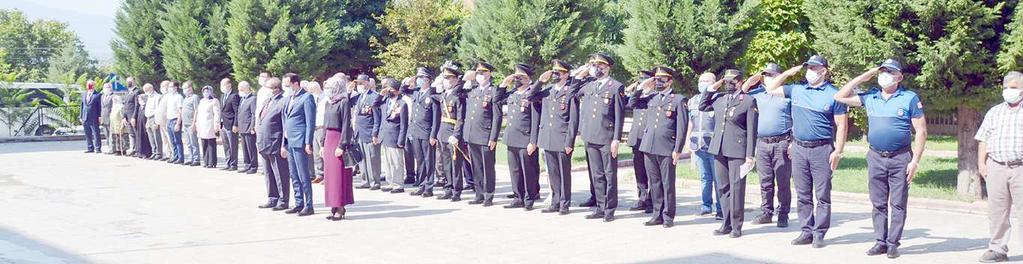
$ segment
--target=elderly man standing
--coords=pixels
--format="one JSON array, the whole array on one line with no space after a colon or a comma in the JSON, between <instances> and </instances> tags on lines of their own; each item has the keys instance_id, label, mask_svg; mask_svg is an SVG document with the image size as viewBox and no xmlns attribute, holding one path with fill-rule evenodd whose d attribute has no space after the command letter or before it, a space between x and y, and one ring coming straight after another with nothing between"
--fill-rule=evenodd
<instances>
[{"instance_id":1,"label":"elderly man standing","mask_svg":"<svg viewBox=\"0 0 1023 264\"><path fill-rule=\"evenodd\" d=\"M161 149L162 158L159 160L164 161L171 160L169 159L173 156L171 143L168 131L166 128L168 127L167 123L168 119L166 113L167 106L166 105L167 101L165 100L164 95L167 95L169 91L169 85L170 81L165 80L161 82L160 89L161 96L156 109L156 123L157 127L155 129L158 131L162 141Z\"/></svg>"},{"instance_id":2,"label":"elderly man standing","mask_svg":"<svg viewBox=\"0 0 1023 264\"><path fill-rule=\"evenodd\" d=\"M356 102L352 111L356 114L354 120L355 134L354 139L359 145L366 158L359 165L361 170L364 183L356 188L363 189L368 188L372 190L376 190L380 189L380 141L378 136L380 129L382 114L381 110L379 106L383 103L383 97L375 91L375 86L371 83L368 75L361 74L356 77L355 83L357 94L352 100Z\"/></svg>"},{"instance_id":3,"label":"elderly man standing","mask_svg":"<svg viewBox=\"0 0 1023 264\"><path fill-rule=\"evenodd\" d=\"M144 113L146 121L145 125L151 147L152 155L147 158L149 159L162 159L163 155L163 139L157 124L157 112L161 96L161 94L156 91L152 85L147 83L142 89L147 93Z\"/></svg>"},{"instance_id":4,"label":"elderly man standing","mask_svg":"<svg viewBox=\"0 0 1023 264\"><path fill-rule=\"evenodd\" d=\"M245 169L238 169L239 173L253 174L257 172L258 163L256 154L255 122L256 96L252 94L250 84L246 81L239 82L239 91L240 101L237 118L237 122L235 126L241 137L242 147L243 159L247 166Z\"/></svg>"},{"instance_id":5,"label":"elderly man standing","mask_svg":"<svg viewBox=\"0 0 1023 264\"><path fill-rule=\"evenodd\" d=\"M979 141L978 152L978 171L985 180L988 194L988 214L991 237L987 251L980 257L980 262L990 263L1007 261L1008 241L1008 234L1010 230L1010 212L1012 207L1021 208L1023 199L1023 132L1018 128L1023 127L1023 112L1020 105L1023 100L1023 73L1013 71L1004 76L1002 95L1004 102L994 106L987 112L975 137ZM1023 220L1023 214L1018 216Z\"/></svg>"},{"instance_id":6,"label":"elderly man standing","mask_svg":"<svg viewBox=\"0 0 1023 264\"><path fill-rule=\"evenodd\" d=\"M236 125L236 118L240 102L240 97L232 88L232 81L228 78L223 78L220 83L220 88L223 94L220 101L221 103L221 139L224 145L226 160L226 164L223 170L237 170L238 146L238 128Z\"/></svg>"},{"instance_id":7,"label":"elderly man standing","mask_svg":"<svg viewBox=\"0 0 1023 264\"><path fill-rule=\"evenodd\" d=\"M101 110L99 122L103 132L106 138L107 145L114 146L111 143L112 139L110 129L110 114L112 106L112 98L113 96L112 91L112 87L109 83L105 83L103 88L101 92L102 92L101 101L100 99ZM105 154L113 154L113 148L111 151Z\"/></svg>"},{"instance_id":8,"label":"elderly man standing","mask_svg":"<svg viewBox=\"0 0 1023 264\"><path fill-rule=\"evenodd\" d=\"M268 78L262 84L261 90L269 91L268 98L258 108L258 126L257 130L258 140L258 150L263 160L268 192L268 202L258 208L271 208L275 211L288 210L288 199L290 190L289 181L289 171L288 162L280 151L283 147L283 120L282 116L285 98L281 89L281 80L277 78Z\"/></svg>"},{"instance_id":9,"label":"elderly man standing","mask_svg":"<svg viewBox=\"0 0 1023 264\"><path fill-rule=\"evenodd\" d=\"M133 77L127 77L125 83L128 88L127 92L123 95L123 112L128 128L127 134L129 138L130 146L128 149L128 155L133 155L137 157L138 141L136 131L136 120L135 118L138 107L138 103L136 98L141 92L136 85L136 83Z\"/></svg>"},{"instance_id":10,"label":"elderly man standing","mask_svg":"<svg viewBox=\"0 0 1023 264\"><path fill-rule=\"evenodd\" d=\"M297 213L300 217L314 214L312 199L313 199L311 182L312 178L312 171L310 158L312 154L313 137L316 106L312 95L300 88L300 77L294 73L288 73L283 78L286 88L291 91L289 96L285 99L285 107L282 115L284 136L281 154L287 158L294 189L295 207L285 212L291 214Z\"/></svg>"},{"instance_id":11,"label":"elderly man standing","mask_svg":"<svg viewBox=\"0 0 1023 264\"><path fill-rule=\"evenodd\" d=\"M190 154L190 156L184 165L191 166L198 166L200 163L199 144L200 144L196 128L194 127L194 123L197 112L199 101L199 96L194 93L192 82L186 81L182 86L183 100L179 119L181 123L184 142L187 146Z\"/></svg>"},{"instance_id":12,"label":"elderly man standing","mask_svg":"<svg viewBox=\"0 0 1023 264\"><path fill-rule=\"evenodd\" d=\"M177 84L174 82L169 82L167 88L167 93L164 97L164 103L166 107L165 114L167 121L166 129L172 150L172 155L168 163L179 164L184 164L184 158L182 140L182 125L180 117L181 109L183 98L177 91Z\"/></svg>"},{"instance_id":13,"label":"elderly man standing","mask_svg":"<svg viewBox=\"0 0 1023 264\"><path fill-rule=\"evenodd\" d=\"M86 153L102 153L102 145L100 137L100 133L101 97L99 93L95 91L95 82L89 80L86 85L86 91L82 96L82 105L79 120L83 125L85 135L87 144L87 149Z\"/></svg>"}]
</instances>

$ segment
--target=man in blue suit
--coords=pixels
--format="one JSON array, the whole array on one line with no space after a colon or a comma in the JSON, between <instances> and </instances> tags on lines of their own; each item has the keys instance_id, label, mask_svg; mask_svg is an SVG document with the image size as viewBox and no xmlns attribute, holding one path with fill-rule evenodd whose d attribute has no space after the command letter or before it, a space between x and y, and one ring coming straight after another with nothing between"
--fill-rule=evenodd
<instances>
[{"instance_id":1,"label":"man in blue suit","mask_svg":"<svg viewBox=\"0 0 1023 264\"><path fill-rule=\"evenodd\" d=\"M288 215L298 213L298 216L308 216L314 213L312 200L313 196L311 183L312 177L312 171L310 158L312 153L313 135L315 128L315 103L312 96L300 87L300 77L294 73L287 73L282 79L285 89L291 91L291 95L285 98L285 107L282 116L283 122L284 138L281 155L287 159L294 190L295 207L287 211Z\"/></svg>"},{"instance_id":2,"label":"man in blue suit","mask_svg":"<svg viewBox=\"0 0 1023 264\"><path fill-rule=\"evenodd\" d=\"M87 146L87 150L85 153L102 153L99 125L101 106L101 95L95 89L95 83L91 80L87 82L86 91L82 96L81 112L79 117L80 121L83 125Z\"/></svg>"}]
</instances>

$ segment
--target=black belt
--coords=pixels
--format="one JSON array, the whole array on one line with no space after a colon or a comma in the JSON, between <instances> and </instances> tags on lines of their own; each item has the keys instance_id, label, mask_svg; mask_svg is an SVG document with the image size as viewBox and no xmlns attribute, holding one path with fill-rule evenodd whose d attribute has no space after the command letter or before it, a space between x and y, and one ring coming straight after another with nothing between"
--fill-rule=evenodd
<instances>
[{"instance_id":1,"label":"black belt","mask_svg":"<svg viewBox=\"0 0 1023 264\"><path fill-rule=\"evenodd\" d=\"M1011 161L1003 162L993 159L990 159L989 157L989 159L997 164L1008 167L1012 168L1015 167L1023 166L1023 160L1015 160Z\"/></svg>"},{"instance_id":2,"label":"black belt","mask_svg":"<svg viewBox=\"0 0 1023 264\"><path fill-rule=\"evenodd\" d=\"M832 140L830 139L823 139L821 140L805 141L795 140L796 143L802 147L811 148L832 144Z\"/></svg>"},{"instance_id":3,"label":"black belt","mask_svg":"<svg viewBox=\"0 0 1023 264\"><path fill-rule=\"evenodd\" d=\"M785 141L790 139L790 135L788 134L782 134L782 135L763 137L759 137L758 140L767 143L771 144L780 142Z\"/></svg>"},{"instance_id":4,"label":"black belt","mask_svg":"<svg viewBox=\"0 0 1023 264\"><path fill-rule=\"evenodd\" d=\"M886 158L890 158L909 151L911 150L911 147L907 146L897 150L893 151L883 151L876 148L870 145L869 149L882 157Z\"/></svg>"}]
</instances>

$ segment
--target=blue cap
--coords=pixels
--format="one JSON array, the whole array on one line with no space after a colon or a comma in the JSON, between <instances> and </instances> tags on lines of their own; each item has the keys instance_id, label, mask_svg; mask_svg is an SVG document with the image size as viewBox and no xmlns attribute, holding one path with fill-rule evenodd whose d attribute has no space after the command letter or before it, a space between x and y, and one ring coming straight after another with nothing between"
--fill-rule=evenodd
<instances>
[{"instance_id":1,"label":"blue cap","mask_svg":"<svg viewBox=\"0 0 1023 264\"><path fill-rule=\"evenodd\" d=\"M882 71L896 71L901 72L902 70L901 63L900 63L894 59L889 58L891 59L886 59L880 66Z\"/></svg>"},{"instance_id":2,"label":"blue cap","mask_svg":"<svg viewBox=\"0 0 1023 264\"><path fill-rule=\"evenodd\" d=\"M829 67L829 65L827 61L823 56L819 55L812 55L805 63L804 61L804 65L814 65L818 66Z\"/></svg>"}]
</instances>

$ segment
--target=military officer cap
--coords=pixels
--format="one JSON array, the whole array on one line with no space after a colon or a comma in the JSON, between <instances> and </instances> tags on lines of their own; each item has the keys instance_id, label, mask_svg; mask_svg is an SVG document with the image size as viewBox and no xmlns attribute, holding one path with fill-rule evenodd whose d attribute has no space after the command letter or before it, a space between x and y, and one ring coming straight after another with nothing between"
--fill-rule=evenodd
<instances>
[{"instance_id":1,"label":"military officer cap","mask_svg":"<svg viewBox=\"0 0 1023 264\"><path fill-rule=\"evenodd\" d=\"M880 70L882 71L891 72L901 72L902 68L901 63L894 59L889 58L884 61L880 66Z\"/></svg>"},{"instance_id":2,"label":"military officer cap","mask_svg":"<svg viewBox=\"0 0 1023 264\"><path fill-rule=\"evenodd\" d=\"M529 76L533 75L533 68L528 65L520 63L514 65L515 73L518 74L523 74Z\"/></svg>"},{"instance_id":3,"label":"military officer cap","mask_svg":"<svg viewBox=\"0 0 1023 264\"><path fill-rule=\"evenodd\" d=\"M356 79L356 81L361 82L368 82L369 80L369 76L365 74L359 74Z\"/></svg>"},{"instance_id":4,"label":"military officer cap","mask_svg":"<svg viewBox=\"0 0 1023 264\"><path fill-rule=\"evenodd\" d=\"M776 75L781 73L781 69L779 65L775 63L772 62L767 64L762 72L763 74Z\"/></svg>"},{"instance_id":5,"label":"military officer cap","mask_svg":"<svg viewBox=\"0 0 1023 264\"><path fill-rule=\"evenodd\" d=\"M462 72L456 69L448 67L446 67L443 69L443 73L442 71L441 76L446 77L456 77L462 75Z\"/></svg>"},{"instance_id":6,"label":"military officer cap","mask_svg":"<svg viewBox=\"0 0 1023 264\"><path fill-rule=\"evenodd\" d=\"M564 72L569 72L574 67L568 63L564 61L558 59L554 59L553 61L552 59L552 70Z\"/></svg>"},{"instance_id":7,"label":"military officer cap","mask_svg":"<svg viewBox=\"0 0 1023 264\"><path fill-rule=\"evenodd\" d=\"M441 68L450 68L458 70L460 70L462 65L459 62L455 61L447 60L449 61L445 61Z\"/></svg>"},{"instance_id":8,"label":"military officer cap","mask_svg":"<svg viewBox=\"0 0 1023 264\"><path fill-rule=\"evenodd\" d=\"M400 85L400 82L397 80L393 78L387 77L389 78L384 79L382 82L383 87L386 88L398 89Z\"/></svg>"},{"instance_id":9,"label":"military officer cap","mask_svg":"<svg viewBox=\"0 0 1023 264\"><path fill-rule=\"evenodd\" d=\"M419 77L429 77L432 75L429 69L428 69L424 67L418 67L416 71L416 76Z\"/></svg>"},{"instance_id":10,"label":"military officer cap","mask_svg":"<svg viewBox=\"0 0 1023 264\"><path fill-rule=\"evenodd\" d=\"M742 78L742 72L736 69L728 69L724 71L723 79L731 81L731 80L740 79Z\"/></svg>"},{"instance_id":11,"label":"military officer cap","mask_svg":"<svg viewBox=\"0 0 1023 264\"><path fill-rule=\"evenodd\" d=\"M668 67L664 66L658 66L654 68L654 72L653 76L656 77L662 77L673 78L673 77L676 73L674 70Z\"/></svg>"},{"instance_id":12,"label":"military officer cap","mask_svg":"<svg viewBox=\"0 0 1023 264\"><path fill-rule=\"evenodd\" d=\"M614 65L614 61L610 56L605 53L597 52L599 53L595 53L590 56L589 63L601 63L605 64L609 66L613 66Z\"/></svg>"},{"instance_id":13,"label":"military officer cap","mask_svg":"<svg viewBox=\"0 0 1023 264\"><path fill-rule=\"evenodd\" d=\"M648 78L654 76L654 71L656 71L656 66L655 69L651 70L640 70L636 73L638 74L640 78Z\"/></svg>"},{"instance_id":14,"label":"military officer cap","mask_svg":"<svg viewBox=\"0 0 1023 264\"><path fill-rule=\"evenodd\" d=\"M820 55L813 55L802 65L807 66L818 66L829 67L828 61L822 56Z\"/></svg>"},{"instance_id":15,"label":"military officer cap","mask_svg":"<svg viewBox=\"0 0 1023 264\"><path fill-rule=\"evenodd\" d=\"M476 65L476 71L481 72L491 72L494 70L494 66L491 65L485 62L478 62Z\"/></svg>"}]
</instances>

